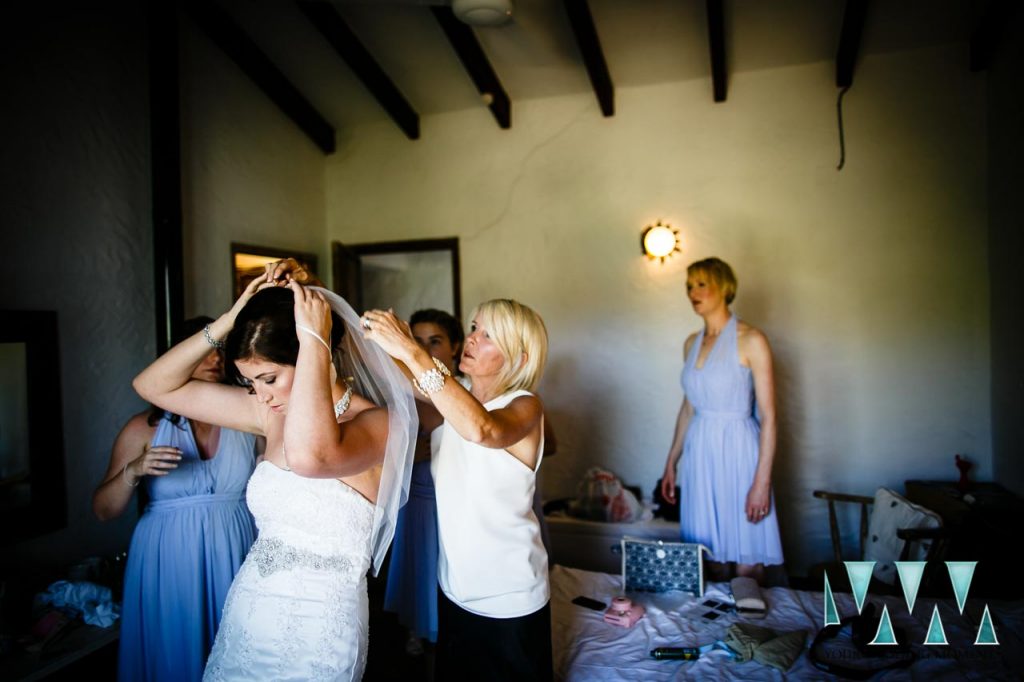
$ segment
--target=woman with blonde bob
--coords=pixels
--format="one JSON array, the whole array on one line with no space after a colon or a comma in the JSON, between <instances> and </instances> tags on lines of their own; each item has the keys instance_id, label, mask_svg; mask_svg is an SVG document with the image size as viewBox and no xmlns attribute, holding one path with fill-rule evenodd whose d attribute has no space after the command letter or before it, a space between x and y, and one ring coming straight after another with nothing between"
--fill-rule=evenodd
<instances>
[{"instance_id":1,"label":"woman with blonde bob","mask_svg":"<svg viewBox=\"0 0 1024 682\"><path fill-rule=\"evenodd\" d=\"M389 312L374 310L363 314L364 334L406 367L418 392L436 408L444 418L439 444L432 458L432 472L436 486L440 550L438 567L439 615L436 679L545 680L552 679L548 562L532 503L544 445L542 404L534 393L546 363L547 333L541 317L530 308L513 300L497 299L480 304L473 312L459 367L469 381L469 390L450 377L448 370L417 344L407 325Z\"/></svg>"},{"instance_id":2,"label":"woman with blonde bob","mask_svg":"<svg viewBox=\"0 0 1024 682\"><path fill-rule=\"evenodd\" d=\"M681 381L685 396L681 406L662 481L662 495L674 503L678 461L682 458L680 514L681 539L706 545L714 556L710 568L714 579L726 579L731 572L763 581L766 567L783 564L783 552L770 486L776 446L776 420L772 355L765 333L739 319L729 308L737 293L737 281L731 266L714 256L691 264L687 270L686 292L694 312L704 320L703 330L686 338Z\"/></svg>"}]
</instances>

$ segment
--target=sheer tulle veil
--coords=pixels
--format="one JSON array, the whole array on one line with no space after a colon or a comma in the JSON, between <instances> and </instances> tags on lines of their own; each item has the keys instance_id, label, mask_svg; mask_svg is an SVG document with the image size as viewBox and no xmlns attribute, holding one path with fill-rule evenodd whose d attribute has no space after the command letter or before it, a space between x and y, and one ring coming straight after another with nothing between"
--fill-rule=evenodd
<instances>
[{"instance_id":1,"label":"sheer tulle veil","mask_svg":"<svg viewBox=\"0 0 1024 682\"><path fill-rule=\"evenodd\" d=\"M309 287L323 294L333 310L345 323L345 335L335 354L335 362L342 376L351 377L354 391L388 410L389 429L370 541L371 545L373 573L377 574L394 535L398 511L408 498L418 420L412 388L409 381L385 352L377 345L363 338L358 315L344 299L330 291L317 287Z\"/></svg>"}]
</instances>

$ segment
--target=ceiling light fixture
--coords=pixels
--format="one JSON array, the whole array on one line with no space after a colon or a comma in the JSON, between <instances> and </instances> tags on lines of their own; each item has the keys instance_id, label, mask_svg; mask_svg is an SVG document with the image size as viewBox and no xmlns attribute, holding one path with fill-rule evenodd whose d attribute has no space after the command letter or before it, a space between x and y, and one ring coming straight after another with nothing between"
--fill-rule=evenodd
<instances>
[{"instance_id":1,"label":"ceiling light fixture","mask_svg":"<svg viewBox=\"0 0 1024 682\"><path fill-rule=\"evenodd\" d=\"M658 259L662 262L680 250L678 246L678 231L658 220L652 225L646 226L641 235L642 253L652 260Z\"/></svg>"},{"instance_id":2,"label":"ceiling light fixture","mask_svg":"<svg viewBox=\"0 0 1024 682\"><path fill-rule=\"evenodd\" d=\"M511 19L513 9L512 0L452 0L452 10L457 18L467 24L475 26L497 26L505 23Z\"/></svg>"}]
</instances>

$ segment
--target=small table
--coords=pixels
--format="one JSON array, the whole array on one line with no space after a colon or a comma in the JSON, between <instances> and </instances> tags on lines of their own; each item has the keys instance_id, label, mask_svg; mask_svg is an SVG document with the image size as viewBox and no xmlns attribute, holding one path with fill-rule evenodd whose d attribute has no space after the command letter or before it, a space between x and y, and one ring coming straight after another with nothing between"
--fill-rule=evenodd
<instances>
[{"instance_id":1,"label":"small table","mask_svg":"<svg viewBox=\"0 0 1024 682\"><path fill-rule=\"evenodd\" d=\"M961 492L955 482L907 480L905 486L907 500L938 513L951 533L946 558L952 561L978 561L970 592L972 596L1002 598L1015 598L1024 596L1024 586L1018 578L1021 569L1008 559L1008 547L1015 542L1024 523L1024 499L996 483L990 482L973 482L967 490Z\"/></svg>"}]
</instances>

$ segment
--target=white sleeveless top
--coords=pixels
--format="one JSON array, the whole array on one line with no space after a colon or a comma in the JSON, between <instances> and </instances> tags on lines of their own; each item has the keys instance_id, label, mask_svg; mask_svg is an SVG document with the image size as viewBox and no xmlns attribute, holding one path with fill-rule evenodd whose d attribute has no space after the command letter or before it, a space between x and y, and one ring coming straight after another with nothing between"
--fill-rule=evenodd
<instances>
[{"instance_id":1,"label":"white sleeveless top","mask_svg":"<svg viewBox=\"0 0 1024 682\"><path fill-rule=\"evenodd\" d=\"M536 470L540 467L544 445L542 434L535 468L531 469L505 450L485 447L465 440L446 421L441 428L440 444L432 457L431 471L435 480L439 534L438 581L441 589L449 599L471 613L494 618L510 618L528 615L542 608L549 601L548 558L543 544L538 520L532 508L536 482ZM524 389L507 393L486 403L484 407L489 411L502 408L518 397L532 394Z\"/></svg>"}]
</instances>

